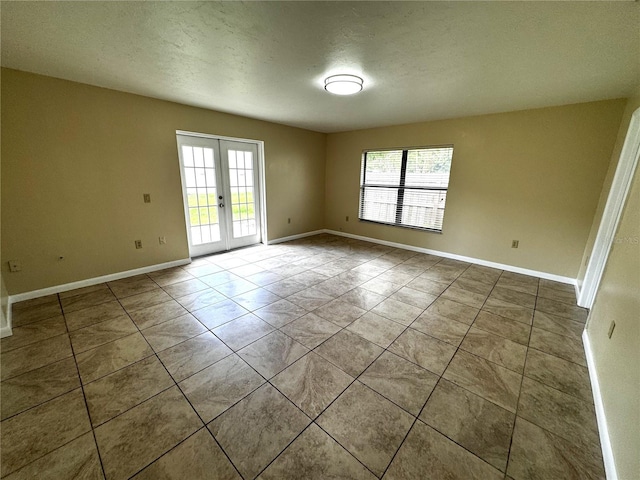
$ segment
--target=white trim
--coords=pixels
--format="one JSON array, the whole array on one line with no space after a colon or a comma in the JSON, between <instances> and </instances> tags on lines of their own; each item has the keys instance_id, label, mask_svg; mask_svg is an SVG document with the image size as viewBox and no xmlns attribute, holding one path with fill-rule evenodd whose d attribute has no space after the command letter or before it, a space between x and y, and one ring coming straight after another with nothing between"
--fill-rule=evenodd
<instances>
[{"instance_id":1,"label":"white trim","mask_svg":"<svg viewBox=\"0 0 640 480\"><path fill-rule=\"evenodd\" d=\"M37 290L22 293L10 296L9 304L13 303L76 289L129 277L173 267L185 265L191 263L191 259L188 258L149 266L87 279Z\"/></svg>"},{"instance_id":2,"label":"white trim","mask_svg":"<svg viewBox=\"0 0 640 480\"><path fill-rule=\"evenodd\" d=\"M6 326L0 328L0 338L4 338L12 335L12 326L11 297L8 297L7 302L7 309Z\"/></svg>"},{"instance_id":3,"label":"white trim","mask_svg":"<svg viewBox=\"0 0 640 480\"><path fill-rule=\"evenodd\" d=\"M290 241L311 236L328 232L330 231L322 229L318 230L290 236L278 238L277 239L269 240L264 244L268 245L272 245Z\"/></svg>"},{"instance_id":4,"label":"white trim","mask_svg":"<svg viewBox=\"0 0 640 480\"><path fill-rule=\"evenodd\" d=\"M593 396L597 422L606 476L607 480L617 480L618 478L615 464L615 460L608 430L607 422L598 379L595 362L593 355L587 330L585 329L582 335L589 375L590 377Z\"/></svg>"},{"instance_id":5,"label":"white trim","mask_svg":"<svg viewBox=\"0 0 640 480\"><path fill-rule=\"evenodd\" d=\"M578 299L578 305L590 309L593 305L607 261L632 181L640 153L640 109L636 109L632 116L606 204L593 248Z\"/></svg>"},{"instance_id":6,"label":"white trim","mask_svg":"<svg viewBox=\"0 0 640 480\"><path fill-rule=\"evenodd\" d=\"M576 279L571 278L545 272L537 271L519 267L494 262L476 258L434 250L393 242L331 230L323 230L327 233L370 242L402 249L429 254L462 261L508 271L555 281L567 284L576 285Z\"/></svg>"}]
</instances>

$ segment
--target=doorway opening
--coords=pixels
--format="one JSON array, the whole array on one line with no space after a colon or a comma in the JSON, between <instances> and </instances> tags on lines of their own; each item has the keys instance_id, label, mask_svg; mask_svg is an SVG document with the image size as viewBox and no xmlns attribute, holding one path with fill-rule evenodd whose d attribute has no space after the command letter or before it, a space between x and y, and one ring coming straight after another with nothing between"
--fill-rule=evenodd
<instances>
[{"instance_id":1,"label":"doorway opening","mask_svg":"<svg viewBox=\"0 0 640 480\"><path fill-rule=\"evenodd\" d=\"M177 139L189 251L191 257L206 255L261 243L266 236L264 232L266 224L264 217L265 204L264 199L263 143L258 141L221 137L177 131Z\"/></svg>"}]
</instances>

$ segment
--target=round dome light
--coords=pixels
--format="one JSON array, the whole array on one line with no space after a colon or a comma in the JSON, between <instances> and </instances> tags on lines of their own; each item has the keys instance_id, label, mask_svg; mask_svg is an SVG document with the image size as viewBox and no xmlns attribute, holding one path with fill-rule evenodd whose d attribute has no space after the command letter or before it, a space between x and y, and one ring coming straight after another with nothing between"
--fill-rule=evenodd
<instances>
[{"instance_id":1,"label":"round dome light","mask_svg":"<svg viewBox=\"0 0 640 480\"><path fill-rule=\"evenodd\" d=\"M363 79L355 75L341 74L327 77L325 80L325 90L336 95L351 95L360 92L363 87Z\"/></svg>"}]
</instances>

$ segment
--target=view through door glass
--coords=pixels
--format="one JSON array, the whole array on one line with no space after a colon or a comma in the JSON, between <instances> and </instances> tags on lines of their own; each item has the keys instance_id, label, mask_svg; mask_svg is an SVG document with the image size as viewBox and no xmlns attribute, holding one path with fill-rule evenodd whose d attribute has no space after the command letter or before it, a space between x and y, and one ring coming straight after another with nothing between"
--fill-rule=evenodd
<instances>
[{"instance_id":1,"label":"view through door glass","mask_svg":"<svg viewBox=\"0 0 640 480\"><path fill-rule=\"evenodd\" d=\"M178 143L189 248L192 257L254 244L260 242L260 227L259 192L257 160L257 144L236 142L184 135L178 135Z\"/></svg>"}]
</instances>

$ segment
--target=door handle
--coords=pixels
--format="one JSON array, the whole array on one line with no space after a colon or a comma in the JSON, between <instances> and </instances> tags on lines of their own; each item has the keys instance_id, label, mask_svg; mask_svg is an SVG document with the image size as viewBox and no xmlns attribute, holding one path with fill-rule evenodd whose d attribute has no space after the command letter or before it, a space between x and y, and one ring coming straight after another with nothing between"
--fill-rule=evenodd
<instances>
[{"instance_id":1,"label":"door handle","mask_svg":"<svg viewBox=\"0 0 640 480\"><path fill-rule=\"evenodd\" d=\"M224 204L223 203L219 203L219 207L222 208L224 207Z\"/></svg>"}]
</instances>

